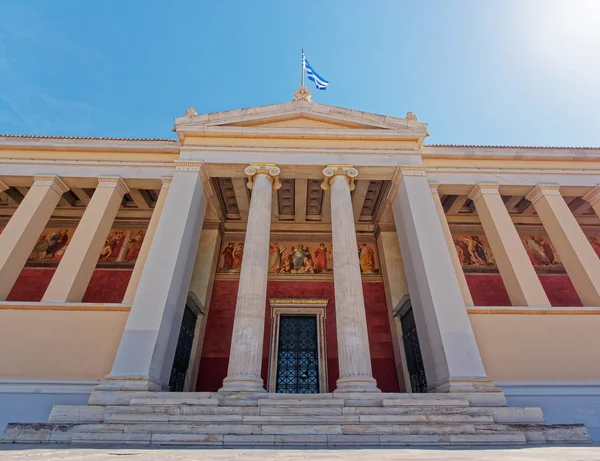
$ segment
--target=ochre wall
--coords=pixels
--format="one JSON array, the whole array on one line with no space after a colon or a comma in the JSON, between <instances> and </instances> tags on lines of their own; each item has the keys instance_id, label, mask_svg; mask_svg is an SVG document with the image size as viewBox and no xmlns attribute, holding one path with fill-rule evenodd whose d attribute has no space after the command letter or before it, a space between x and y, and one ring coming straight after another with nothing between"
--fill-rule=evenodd
<instances>
[{"instance_id":1,"label":"ochre wall","mask_svg":"<svg viewBox=\"0 0 600 461\"><path fill-rule=\"evenodd\" d=\"M238 284L237 280L216 280L214 284L210 312L207 323L196 391L215 391L220 388L227 372ZM380 389L385 392L394 392L403 391L399 386L393 353L393 349L383 284L379 282L364 282L363 286L373 373ZM326 341L329 390L333 392L338 375L338 361L336 335L334 286L332 281L269 281L267 289L267 298L295 298L320 297L329 299L326 314ZM263 354L262 378L266 383L267 375L271 328L270 307L267 302Z\"/></svg>"},{"instance_id":2,"label":"ochre wall","mask_svg":"<svg viewBox=\"0 0 600 461\"><path fill-rule=\"evenodd\" d=\"M19 310L1 309L0 314L0 378L22 379L91 380L100 380L109 373L122 335L128 312L29 310Z\"/></svg>"},{"instance_id":3,"label":"ochre wall","mask_svg":"<svg viewBox=\"0 0 600 461\"><path fill-rule=\"evenodd\" d=\"M110 269L95 269L83 299L82 302L99 303L121 303L123 299L132 271L132 268L120 269ZM56 268L45 268L25 267L22 271L7 299L9 301L18 301L39 302L48 286Z\"/></svg>"},{"instance_id":4,"label":"ochre wall","mask_svg":"<svg viewBox=\"0 0 600 461\"><path fill-rule=\"evenodd\" d=\"M473 273L465 274L467 281L473 300L475 306L511 306L511 304L500 274L496 273L481 274ZM582 304L567 274L538 274L542 285L553 307L581 307Z\"/></svg>"},{"instance_id":5,"label":"ochre wall","mask_svg":"<svg viewBox=\"0 0 600 461\"><path fill-rule=\"evenodd\" d=\"M600 315L534 315L512 314L469 314L470 318L485 368L490 378L497 382L561 382L600 381L600 349L598 341L600 326Z\"/></svg>"}]
</instances>

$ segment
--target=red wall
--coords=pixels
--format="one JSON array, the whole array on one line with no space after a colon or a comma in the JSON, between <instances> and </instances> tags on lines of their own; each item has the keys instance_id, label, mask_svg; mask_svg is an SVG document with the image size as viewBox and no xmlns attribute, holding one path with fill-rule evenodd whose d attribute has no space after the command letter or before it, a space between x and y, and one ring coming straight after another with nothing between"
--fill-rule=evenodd
<instances>
[{"instance_id":1,"label":"red wall","mask_svg":"<svg viewBox=\"0 0 600 461\"><path fill-rule=\"evenodd\" d=\"M82 301L84 302L107 303L121 303L123 298L133 269L96 269L93 273L89 284ZM39 302L48 286L56 269L54 268L41 268L25 267L20 274L7 299L9 301L18 301Z\"/></svg>"},{"instance_id":2,"label":"red wall","mask_svg":"<svg viewBox=\"0 0 600 461\"><path fill-rule=\"evenodd\" d=\"M466 276L467 281L475 306L512 306L500 275L496 273L490 274L481 274L467 273ZM581 307L582 304L567 274L539 274L540 281L553 307Z\"/></svg>"},{"instance_id":3,"label":"red wall","mask_svg":"<svg viewBox=\"0 0 600 461\"><path fill-rule=\"evenodd\" d=\"M215 391L220 388L227 372L238 286L238 281L216 280L214 284L211 305L209 311L196 391ZM400 392L395 365L392 342L383 283L379 282L364 282L363 286L373 373L380 389L384 392ZM329 391L333 391L338 377L338 361L336 335L334 286L332 281L269 281L267 289L267 298L294 298L321 297L330 299L326 311L326 341ZM267 302L265 320L265 333L263 347L263 356L262 377L266 384L267 378L271 328L270 308Z\"/></svg>"}]
</instances>

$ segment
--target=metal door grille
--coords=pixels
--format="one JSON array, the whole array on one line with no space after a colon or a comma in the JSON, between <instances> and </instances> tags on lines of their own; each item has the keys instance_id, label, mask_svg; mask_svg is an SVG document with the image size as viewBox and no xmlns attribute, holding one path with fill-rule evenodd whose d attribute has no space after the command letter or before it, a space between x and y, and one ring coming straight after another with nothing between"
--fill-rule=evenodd
<instances>
[{"instance_id":1,"label":"metal door grille","mask_svg":"<svg viewBox=\"0 0 600 461\"><path fill-rule=\"evenodd\" d=\"M296 316L280 315L279 330L276 388L276 393L298 393L302 394L319 393L318 335L317 330L317 316Z\"/></svg>"},{"instance_id":2,"label":"metal door grille","mask_svg":"<svg viewBox=\"0 0 600 461\"><path fill-rule=\"evenodd\" d=\"M191 354L197 319L197 314L186 304L179 335L169 383L170 392L181 392L183 391Z\"/></svg>"},{"instance_id":3,"label":"metal door grille","mask_svg":"<svg viewBox=\"0 0 600 461\"><path fill-rule=\"evenodd\" d=\"M400 318L402 329L405 353L412 392L417 393L427 393L427 383L420 347L413 311L411 306Z\"/></svg>"}]
</instances>

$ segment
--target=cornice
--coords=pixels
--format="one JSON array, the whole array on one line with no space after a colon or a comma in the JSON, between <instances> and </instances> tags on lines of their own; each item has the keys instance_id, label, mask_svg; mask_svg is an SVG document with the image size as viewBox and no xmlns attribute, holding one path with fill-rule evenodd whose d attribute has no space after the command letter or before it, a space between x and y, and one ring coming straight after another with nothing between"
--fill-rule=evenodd
<instances>
[{"instance_id":1,"label":"cornice","mask_svg":"<svg viewBox=\"0 0 600 461\"><path fill-rule=\"evenodd\" d=\"M477 183L468 195L468 198L472 200L474 204L484 195L495 195L500 196L499 189L500 185L495 183Z\"/></svg>"},{"instance_id":2,"label":"cornice","mask_svg":"<svg viewBox=\"0 0 600 461\"><path fill-rule=\"evenodd\" d=\"M284 154L317 155L329 154L338 155L370 155L393 156L421 156L419 150L397 149L389 149L339 148L324 148L320 149L316 148L301 148L303 147L293 148L244 147L236 146L182 146L181 153L218 152L248 153L271 154L279 155Z\"/></svg>"},{"instance_id":3,"label":"cornice","mask_svg":"<svg viewBox=\"0 0 600 461\"><path fill-rule=\"evenodd\" d=\"M582 197L583 199L584 200L588 202L593 206L600 202L600 186L597 186L594 188Z\"/></svg>"},{"instance_id":4,"label":"cornice","mask_svg":"<svg viewBox=\"0 0 600 461\"><path fill-rule=\"evenodd\" d=\"M590 176L600 176L600 170L577 170L555 169L537 169L497 168L472 168L450 167L426 167L426 172L429 173L454 174L465 174L516 175L567 175Z\"/></svg>"},{"instance_id":5,"label":"cornice","mask_svg":"<svg viewBox=\"0 0 600 461\"><path fill-rule=\"evenodd\" d=\"M98 188L114 188L122 197L126 194L129 193L130 189L125 182L121 177L116 176L114 177L98 177Z\"/></svg>"},{"instance_id":6,"label":"cornice","mask_svg":"<svg viewBox=\"0 0 600 461\"><path fill-rule=\"evenodd\" d=\"M556 196L560 196L560 186L555 184L537 184L524 198L529 201L534 205L544 196L550 196L552 195Z\"/></svg>"},{"instance_id":7,"label":"cornice","mask_svg":"<svg viewBox=\"0 0 600 461\"><path fill-rule=\"evenodd\" d=\"M330 129L310 129L256 128L252 129L243 127L237 128L232 127L232 131L221 128L215 131L212 126L210 131L196 131L195 129L185 130L178 130L178 133L192 137L211 138L234 139L274 139L297 140L335 140L352 141L387 142L393 141L412 142L419 143L422 138L414 136L405 136L397 134L390 130L368 129L363 130L353 129L342 130ZM239 132L243 128L245 132Z\"/></svg>"},{"instance_id":8,"label":"cornice","mask_svg":"<svg viewBox=\"0 0 600 461\"><path fill-rule=\"evenodd\" d=\"M103 151L112 152L136 152L150 154L179 153L179 143L175 140L153 140L116 138L112 139L108 138L80 138L40 137L18 136L4 136L0 135L0 150L13 150L18 149L32 151L46 150L64 152L82 151L95 152Z\"/></svg>"},{"instance_id":9,"label":"cornice","mask_svg":"<svg viewBox=\"0 0 600 461\"><path fill-rule=\"evenodd\" d=\"M154 168L175 168L175 164L172 162L129 162L125 161L121 162L109 161L111 162L95 161L91 162L87 161L46 160L27 160L5 159L0 159L0 165L14 165L37 166L53 166L82 167L115 167Z\"/></svg>"},{"instance_id":10,"label":"cornice","mask_svg":"<svg viewBox=\"0 0 600 461\"><path fill-rule=\"evenodd\" d=\"M87 311L92 312L96 311L117 312L129 312L132 307L129 305L105 305L97 304L99 305L89 304L70 305L48 304L38 304L34 303L30 304L0 304L0 310L19 310L42 311Z\"/></svg>"},{"instance_id":11,"label":"cornice","mask_svg":"<svg viewBox=\"0 0 600 461\"><path fill-rule=\"evenodd\" d=\"M53 175L42 175L38 176L35 176L33 186L44 186L49 187L60 196L61 196L70 189L59 176Z\"/></svg>"}]
</instances>

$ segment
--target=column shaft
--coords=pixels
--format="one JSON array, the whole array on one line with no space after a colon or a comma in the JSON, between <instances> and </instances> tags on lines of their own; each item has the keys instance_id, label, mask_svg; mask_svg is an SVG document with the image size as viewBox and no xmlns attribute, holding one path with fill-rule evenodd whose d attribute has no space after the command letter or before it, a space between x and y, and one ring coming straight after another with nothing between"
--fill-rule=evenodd
<instances>
[{"instance_id":1,"label":"column shaft","mask_svg":"<svg viewBox=\"0 0 600 461\"><path fill-rule=\"evenodd\" d=\"M560 193L558 185L537 185L525 198L532 202L539 217L568 274L573 285L580 299L584 306L600 306L600 260L596 255L591 245Z\"/></svg>"},{"instance_id":2,"label":"column shaft","mask_svg":"<svg viewBox=\"0 0 600 461\"><path fill-rule=\"evenodd\" d=\"M513 306L550 306L550 303L509 214L499 192L499 186L495 184L477 184L469 195L474 203L486 236L491 248L501 276L510 299Z\"/></svg>"},{"instance_id":3,"label":"column shaft","mask_svg":"<svg viewBox=\"0 0 600 461\"><path fill-rule=\"evenodd\" d=\"M9 294L47 223L64 192L70 190L61 179L56 176L41 176L35 178L34 183L0 235L0 300L4 301ZM0 189L5 190L6 186Z\"/></svg>"},{"instance_id":4,"label":"column shaft","mask_svg":"<svg viewBox=\"0 0 600 461\"><path fill-rule=\"evenodd\" d=\"M138 287L143 271L162 212L167 196L172 178L164 178L162 181L162 187L157 200L149 223L145 233L143 242L138 256L129 282L123 299L123 303L128 303L133 302L134 297Z\"/></svg>"},{"instance_id":5,"label":"column shaft","mask_svg":"<svg viewBox=\"0 0 600 461\"><path fill-rule=\"evenodd\" d=\"M326 178L323 185L331 190L332 236L337 342L338 346L339 376L336 385L336 392L380 392L372 375L371 361L361 276L359 265L351 192L351 184L358 173L353 167L329 167L323 171Z\"/></svg>"},{"instance_id":6,"label":"column shaft","mask_svg":"<svg viewBox=\"0 0 600 461\"><path fill-rule=\"evenodd\" d=\"M273 186L277 187L278 183L275 178L279 173L279 168L273 166L251 167L246 168L246 174L250 175L249 185L252 189L244 247L244 252L240 275L227 377L223 380L222 392L239 391L265 391L261 376L268 269L272 192Z\"/></svg>"},{"instance_id":7,"label":"column shaft","mask_svg":"<svg viewBox=\"0 0 600 461\"><path fill-rule=\"evenodd\" d=\"M497 390L486 375L448 249L424 169L416 167L399 170L400 180L396 191L392 191L392 205L401 248L406 267L406 271L429 387L437 392Z\"/></svg>"},{"instance_id":8,"label":"column shaft","mask_svg":"<svg viewBox=\"0 0 600 461\"><path fill-rule=\"evenodd\" d=\"M431 191L442 228L446 242L451 258L462 295L466 306L473 306L474 304L461 263L458 256L454 242L437 188L438 188L438 184L430 184Z\"/></svg>"},{"instance_id":9,"label":"column shaft","mask_svg":"<svg viewBox=\"0 0 600 461\"><path fill-rule=\"evenodd\" d=\"M147 258L111 372L99 389L138 390L158 390L167 389L187 296L201 230L207 206L207 195L208 185L203 178L203 165L199 162L178 162Z\"/></svg>"},{"instance_id":10,"label":"column shaft","mask_svg":"<svg viewBox=\"0 0 600 461\"><path fill-rule=\"evenodd\" d=\"M129 190L121 178L99 178L99 183L93 195L58 267L41 301L62 302L80 302L84 295L98 260L102 247L109 232L124 195Z\"/></svg>"}]
</instances>

